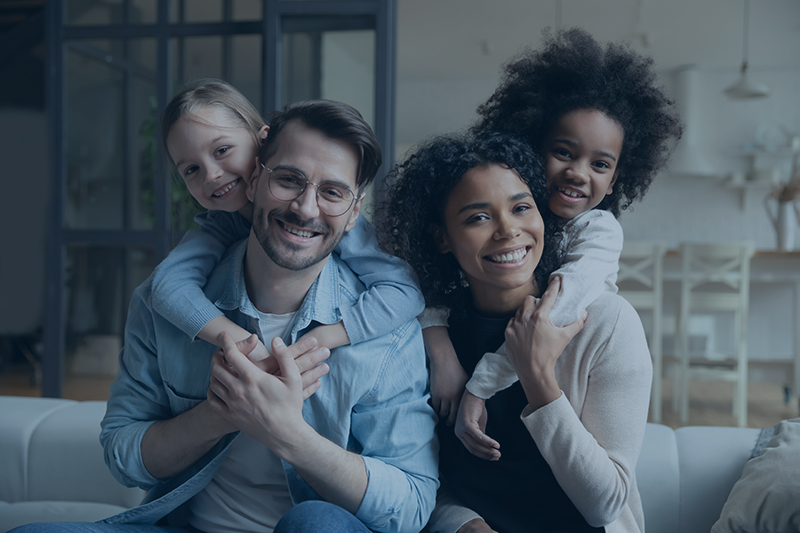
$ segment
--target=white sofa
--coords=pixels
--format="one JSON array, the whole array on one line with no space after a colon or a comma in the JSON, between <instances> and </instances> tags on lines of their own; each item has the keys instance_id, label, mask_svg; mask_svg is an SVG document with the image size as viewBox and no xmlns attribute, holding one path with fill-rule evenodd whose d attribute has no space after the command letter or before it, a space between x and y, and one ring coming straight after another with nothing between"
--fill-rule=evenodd
<instances>
[{"instance_id":1,"label":"white sofa","mask_svg":"<svg viewBox=\"0 0 800 533\"><path fill-rule=\"evenodd\" d=\"M105 411L105 403L0 396L0 533L16 526L35 521L73 520L95 521L136 505L143 495L142 490L126 488L116 482L106 468L98 438L100 421ZM637 477L645 511L648 533L708 533L720 514L723 504L751 454L759 433L757 429L719 427L686 427L675 431L664 425L649 424L637 470Z\"/></svg>"}]
</instances>

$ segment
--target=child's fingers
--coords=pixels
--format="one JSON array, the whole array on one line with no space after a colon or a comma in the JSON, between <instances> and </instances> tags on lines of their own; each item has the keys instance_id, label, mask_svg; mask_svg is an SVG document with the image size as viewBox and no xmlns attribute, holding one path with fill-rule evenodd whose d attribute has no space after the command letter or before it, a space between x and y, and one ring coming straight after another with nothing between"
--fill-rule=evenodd
<instances>
[{"instance_id":1,"label":"child's fingers","mask_svg":"<svg viewBox=\"0 0 800 533\"><path fill-rule=\"evenodd\" d=\"M258 338L254 333L247 337L247 338L236 343L237 348L245 355L249 355L257 345L258 341Z\"/></svg>"},{"instance_id":2,"label":"child's fingers","mask_svg":"<svg viewBox=\"0 0 800 533\"><path fill-rule=\"evenodd\" d=\"M499 459L500 455L499 450L490 447L474 439L471 435L467 434L462 438L460 437L461 442L466 447L469 452L478 457L486 460L495 461Z\"/></svg>"},{"instance_id":3,"label":"child's fingers","mask_svg":"<svg viewBox=\"0 0 800 533\"><path fill-rule=\"evenodd\" d=\"M478 426L472 425L466 425L465 430L466 434L482 446L493 449L499 450L500 444L496 441L484 433Z\"/></svg>"},{"instance_id":4,"label":"child's fingers","mask_svg":"<svg viewBox=\"0 0 800 533\"><path fill-rule=\"evenodd\" d=\"M253 365L242 352L238 348L236 344L229 335L223 332L218 336L221 343L223 354L223 361L230 370L241 376L246 374Z\"/></svg>"}]
</instances>

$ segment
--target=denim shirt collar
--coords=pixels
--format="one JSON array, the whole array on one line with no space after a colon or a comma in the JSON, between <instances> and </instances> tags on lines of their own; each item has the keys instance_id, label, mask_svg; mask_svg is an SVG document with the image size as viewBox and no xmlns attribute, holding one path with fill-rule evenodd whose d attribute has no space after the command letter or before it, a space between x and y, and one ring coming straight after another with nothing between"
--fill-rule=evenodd
<instances>
[{"instance_id":1,"label":"denim shirt collar","mask_svg":"<svg viewBox=\"0 0 800 533\"><path fill-rule=\"evenodd\" d=\"M340 286L339 259L331 253L319 275L309 289L293 321L289 343L295 342L302 332L314 322L322 324L334 324L342 320L342 315L340 311ZM258 312L248 296L245 279L245 261L248 239L233 245L227 257L220 262L210 277L207 293L221 310L237 311L250 318L258 319Z\"/></svg>"}]
</instances>

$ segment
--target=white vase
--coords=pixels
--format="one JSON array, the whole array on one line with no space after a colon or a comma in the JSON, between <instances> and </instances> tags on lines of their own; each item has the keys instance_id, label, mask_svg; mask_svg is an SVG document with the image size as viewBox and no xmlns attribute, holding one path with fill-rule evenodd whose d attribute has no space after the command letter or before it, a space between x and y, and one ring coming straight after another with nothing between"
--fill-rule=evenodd
<instances>
[{"instance_id":1,"label":"white vase","mask_svg":"<svg viewBox=\"0 0 800 533\"><path fill-rule=\"evenodd\" d=\"M798 217L797 208L793 202L777 202L777 213L773 212L768 202L765 201L765 207L776 232L778 250L783 251L791 251L794 249L795 237L795 231L798 221Z\"/></svg>"}]
</instances>

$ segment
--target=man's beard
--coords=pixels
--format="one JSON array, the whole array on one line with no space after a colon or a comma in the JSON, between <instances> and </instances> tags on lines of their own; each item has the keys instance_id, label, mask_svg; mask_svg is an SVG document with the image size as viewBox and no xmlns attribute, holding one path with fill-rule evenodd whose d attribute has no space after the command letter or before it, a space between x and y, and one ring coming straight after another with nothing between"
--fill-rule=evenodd
<instances>
[{"instance_id":1,"label":"man's beard","mask_svg":"<svg viewBox=\"0 0 800 533\"><path fill-rule=\"evenodd\" d=\"M329 256L340 242L345 232L344 228L337 234L331 235L331 228L322 224L321 222L311 223L303 221L293 213L276 209L269 212L266 217L263 208L256 208L253 218L253 229L258 240L268 257L278 266L289 270L298 271L303 270L315 265ZM265 222L278 226L280 232L280 224L275 220L276 216L287 223L299 228L316 233L320 233L323 236L314 238L328 239L327 243L314 255L296 257L286 250L300 252L303 248L285 240L278 245L270 235Z\"/></svg>"}]
</instances>

